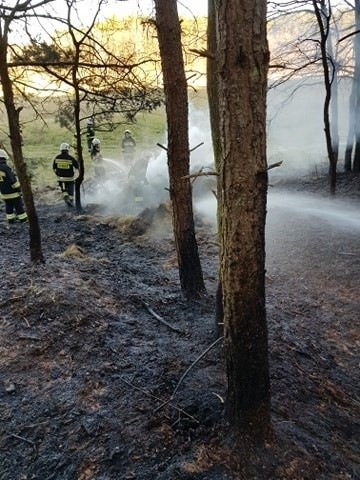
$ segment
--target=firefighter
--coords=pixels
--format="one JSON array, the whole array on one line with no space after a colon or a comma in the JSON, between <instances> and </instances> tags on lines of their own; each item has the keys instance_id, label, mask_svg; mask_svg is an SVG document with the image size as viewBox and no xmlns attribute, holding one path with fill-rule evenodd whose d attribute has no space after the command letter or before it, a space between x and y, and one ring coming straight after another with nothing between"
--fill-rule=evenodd
<instances>
[{"instance_id":1,"label":"firefighter","mask_svg":"<svg viewBox=\"0 0 360 480\"><path fill-rule=\"evenodd\" d=\"M70 146L68 143L63 142L60 146L60 153L54 158L53 163L53 170L57 177L60 188L65 202L69 207L73 207L74 196L75 178L75 169L78 170L79 168L79 163L74 157L69 154Z\"/></svg>"},{"instance_id":2,"label":"firefighter","mask_svg":"<svg viewBox=\"0 0 360 480\"><path fill-rule=\"evenodd\" d=\"M145 206L145 201L147 186L149 183L147 179L147 172L150 156L145 154L138 159L131 167L128 173L128 179L127 198L132 204L132 208L139 212L139 209L143 209Z\"/></svg>"},{"instance_id":3,"label":"firefighter","mask_svg":"<svg viewBox=\"0 0 360 480\"><path fill-rule=\"evenodd\" d=\"M21 195L21 190L20 185L13 170L7 164L8 156L5 150L0 149L0 188L1 196L5 203L6 214L6 218L9 224L15 224L16 218L22 223L28 220L27 214L25 211Z\"/></svg>"},{"instance_id":4,"label":"firefighter","mask_svg":"<svg viewBox=\"0 0 360 480\"><path fill-rule=\"evenodd\" d=\"M140 185L148 185L147 175L147 171L150 158L150 156L144 153L130 168L128 174L128 181L131 183L136 183Z\"/></svg>"},{"instance_id":5,"label":"firefighter","mask_svg":"<svg viewBox=\"0 0 360 480\"><path fill-rule=\"evenodd\" d=\"M130 165L133 161L136 147L136 143L129 130L125 130L123 139L122 140L122 152L126 163Z\"/></svg>"},{"instance_id":6,"label":"firefighter","mask_svg":"<svg viewBox=\"0 0 360 480\"><path fill-rule=\"evenodd\" d=\"M101 143L99 139L95 138L92 141L90 154L92 162L94 167L94 171L95 177L100 178L104 178L105 174L104 161L102 155L100 151L100 147Z\"/></svg>"}]
</instances>

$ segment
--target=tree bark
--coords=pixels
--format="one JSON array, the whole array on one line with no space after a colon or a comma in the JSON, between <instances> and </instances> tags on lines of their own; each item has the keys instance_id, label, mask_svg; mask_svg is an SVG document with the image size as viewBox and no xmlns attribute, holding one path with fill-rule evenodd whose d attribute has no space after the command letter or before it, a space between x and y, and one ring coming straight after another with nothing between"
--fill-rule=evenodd
<instances>
[{"instance_id":1,"label":"tree bark","mask_svg":"<svg viewBox=\"0 0 360 480\"><path fill-rule=\"evenodd\" d=\"M79 173L78 177L75 182L75 201L77 213L82 211L81 196L81 186L84 179L85 170L81 140L80 115L80 108L81 104L79 83L78 76L79 63L80 51L81 43L76 42L74 35L72 35L75 51L74 60L74 64L72 68L72 85L73 85L75 101L74 102L74 120L76 133L76 137L79 167Z\"/></svg>"},{"instance_id":2,"label":"tree bark","mask_svg":"<svg viewBox=\"0 0 360 480\"><path fill-rule=\"evenodd\" d=\"M195 234L193 214L191 182L189 178L183 178L189 175L190 156L189 147L187 86L182 53L181 35L176 0L155 0L156 22L161 60L165 95L168 133L168 146L167 150L170 185L170 197L172 204L174 233L179 269L180 282L182 291L187 298L202 296L205 290L203 277Z\"/></svg>"},{"instance_id":3,"label":"tree bark","mask_svg":"<svg viewBox=\"0 0 360 480\"><path fill-rule=\"evenodd\" d=\"M248 435L252 440L263 442L270 432L270 392L267 329L265 302L265 228L267 187L268 183L266 157L266 92L269 55L266 36L266 0L219 1L218 20L219 44L219 84L221 157L220 178L222 230L221 235L221 274L223 297L225 350L228 384L226 410L229 423L236 431Z\"/></svg>"},{"instance_id":4,"label":"tree bark","mask_svg":"<svg viewBox=\"0 0 360 480\"><path fill-rule=\"evenodd\" d=\"M339 103L338 96L339 98L338 87L338 62L334 53L333 44L333 32L329 24L329 29L326 46L327 44L328 55L330 60L330 64L331 78L330 77L331 95L330 107L331 117L330 123L331 129L331 137L332 149L335 162L337 166L339 151L339 126L338 122L339 118ZM327 13L325 8L324 14Z\"/></svg>"},{"instance_id":5,"label":"tree bark","mask_svg":"<svg viewBox=\"0 0 360 480\"><path fill-rule=\"evenodd\" d=\"M330 189L330 194L335 194L337 177L337 157L334 151L331 131L330 112L330 108L332 92L332 83L333 79L330 73L330 68L333 69L333 65L329 65L328 53L327 48L328 38L330 31L331 8L326 8L325 0L321 0L319 6L316 0L312 1L320 32L320 43L321 57L324 76L325 92L325 97L323 109L323 119L329 165Z\"/></svg>"},{"instance_id":6,"label":"tree bark","mask_svg":"<svg viewBox=\"0 0 360 480\"><path fill-rule=\"evenodd\" d=\"M218 174L220 170L221 154L221 148L219 124L220 124L219 113L219 88L217 54L217 43L218 43L216 26L217 24L217 5L215 0L208 0L208 16L207 39L207 91L209 106L210 121L214 159L214 163ZM215 331L217 336L223 335L223 306L222 283L219 275L216 297L215 320ZM222 212L220 204L221 200L220 182L217 182L217 194L218 212ZM221 232L221 215L218 215L218 232ZM221 241L221 236L218 240Z\"/></svg>"}]
</instances>

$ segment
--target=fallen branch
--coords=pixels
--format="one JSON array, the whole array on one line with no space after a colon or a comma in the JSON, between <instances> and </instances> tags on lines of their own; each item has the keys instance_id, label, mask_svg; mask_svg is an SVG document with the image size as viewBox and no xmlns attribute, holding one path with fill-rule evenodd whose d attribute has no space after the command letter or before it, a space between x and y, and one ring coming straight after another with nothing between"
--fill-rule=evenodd
<instances>
[{"instance_id":1,"label":"fallen branch","mask_svg":"<svg viewBox=\"0 0 360 480\"><path fill-rule=\"evenodd\" d=\"M25 298L28 294L29 293L25 293L25 294L17 296L11 297L7 299L0 303L0 308L5 306L9 303L13 303L11 302Z\"/></svg>"},{"instance_id":2,"label":"fallen branch","mask_svg":"<svg viewBox=\"0 0 360 480\"><path fill-rule=\"evenodd\" d=\"M28 443L33 446L34 449L36 449L35 443L33 441L29 440L24 437L11 433L10 436Z\"/></svg>"},{"instance_id":3,"label":"fallen branch","mask_svg":"<svg viewBox=\"0 0 360 480\"><path fill-rule=\"evenodd\" d=\"M119 379L130 387L139 391L145 395L158 401L163 401L160 398L137 386L126 380L122 377L119 375L115 375L115 377ZM167 404L170 406L181 413L182 413L198 424L200 423L197 419L182 409L170 403Z\"/></svg>"},{"instance_id":4,"label":"fallen branch","mask_svg":"<svg viewBox=\"0 0 360 480\"><path fill-rule=\"evenodd\" d=\"M171 397L175 396L175 395L181 384L185 378L191 370L208 352L221 341L222 341L224 337L222 336L215 341L203 352L201 354L188 368L182 376L179 381L174 390Z\"/></svg>"},{"instance_id":5,"label":"fallen branch","mask_svg":"<svg viewBox=\"0 0 360 480\"><path fill-rule=\"evenodd\" d=\"M182 334L183 332L164 320L164 319L155 312L154 311L146 302L142 302L145 307L151 315L164 325L176 332Z\"/></svg>"},{"instance_id":6,"label":"fallen branch","mask_svg":"<svg viewBox=\"0 0 360 480\"><path fill-rule=\"evenodd\" d=\"M202 352L200 356L195 359L195 360L188 368L182 376L176 386L170 398L165 402L154 410L154 414L155 413L171 402L176 394L181 384L188 374L197 363L215 346L225 337L221 336L209 346L206 350Z\"/></svg>"}]
</instances>

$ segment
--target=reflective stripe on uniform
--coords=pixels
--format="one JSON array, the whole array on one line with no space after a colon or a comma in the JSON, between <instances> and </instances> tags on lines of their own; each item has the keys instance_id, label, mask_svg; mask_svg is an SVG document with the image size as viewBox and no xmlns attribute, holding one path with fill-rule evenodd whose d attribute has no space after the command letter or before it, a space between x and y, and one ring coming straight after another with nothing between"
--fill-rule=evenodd
<instances>
[{"instance_id":1,"label":"reflective stripe on uniform","mask_svg":"<svg viewBox=\"0 0 360 480\"><path fill-rule=\"evenodd\" d=\"M58 177L60 176L57 177L58 181L65 182L71 182L75 180L75 176L71 177Z\"/></svg>"},{"instance_id":2,"label":"reflective stripe on uniform","mask_svg":"<svg viewBox=\"0 0 360 480\"><path fill-rule=\"evenodd\" d=\"M17 180L15 183L10 186L14 189L19 188L20 188L20 184Z\"/></svg>"},{"instance_id":3,"label":"reflective stripe on uniform","mask_svg":"<svg viewBox=\"0 0 360 480\"><path fill-rule=\"evenodd\" d=\"M25 212L21 214L17 214L19 215L17 216L20 221L22 221L22 222L27 220L28 218L27 213Z\"/></svg>"},{"instance_id":4,"label":"reflective stripe on uniform","mask_svg":"<svg viewBox=\"0 0 360 480\"><path fill-rule=\"evenodd\" d=\"M13 220L17 219L16 218L16 217L15 213L11 213L13 214L6 214L6 217L8 221Z\"/></svg>"},{"instance_id":5,"label":"reflective stripe on uniform","mask_svg":"<svg viewBox=\"0 0 360 480\"><path fill-rule=\"evenodd\" d=\"M5 194L1 194L2 199L6 200L9 199L13 199L17 198L21 196L19 192L15 192L13 193Z\"/></svg>"},{"instance_id":6,"label":"reflective stripe on uniform","mask_svg":"<svg viewBox=\"0 0 360 480\"><path fill-rule=\"evenodd\" d=\"M58 159L55 161L57 168L62 169L67 169L71 168L72 164L72 161L70 160L62 159Z\"/></svg>"}]
</instances>

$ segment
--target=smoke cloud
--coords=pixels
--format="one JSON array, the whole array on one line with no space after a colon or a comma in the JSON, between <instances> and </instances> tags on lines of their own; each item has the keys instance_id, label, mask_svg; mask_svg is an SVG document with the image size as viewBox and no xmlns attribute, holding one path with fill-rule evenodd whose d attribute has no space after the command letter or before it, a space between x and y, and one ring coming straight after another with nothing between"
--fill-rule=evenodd
<instances>
[{"instance_id":1,"label":"smoke cloud","mask_svg":"<svg viewBox=\"0 0 360 480\"><path fill-rule=\"evenodd\" d=\"M335 217L356 227L358 219L345 214L346 206L339 204L336 210L333 203L328 208L320 199L316 199L317 210L308 205L306 198L283 193L279 196L277 189L290 177L325 175L328 169L322 118L324 91L322 84L313 82L300 88L296 83L290 83L268 92L268 119L267 132L268 164L283 161L282 166L269 170L269 182L274 187L269 190L268 204L270 213L287 205L287 211L311 217L319 216L330 219L329 212L332 211L332 221ZM107 169L107 178L97 185L85 186L85 204L94 203L101 206L104 214L137 214L141 208L156 206L161 202L167 201L169 197L168 188L169 183L166 151L160 148L148 158L148 166L146 174L146 184L142 185L143 203L139 203L135 209L127 187L128 167L121 158L105 158ZM192 173L214 169L210 126L208 107L200 108L190 105L189 114L189 141L191 152L190 169ZM213 193L216 189L215 176L202 176L193 181L194 205L194 212L216 227L216 199ZM340 88L339 103L339 111L340 139L346 139L349 85L345 81ZM167 144L166 134L164 138L154 139L154 143ZM138 152L136 156L141 157L148 152ZM340 154L344 142L340 143Z\"/></svg>"}]
</instances>

